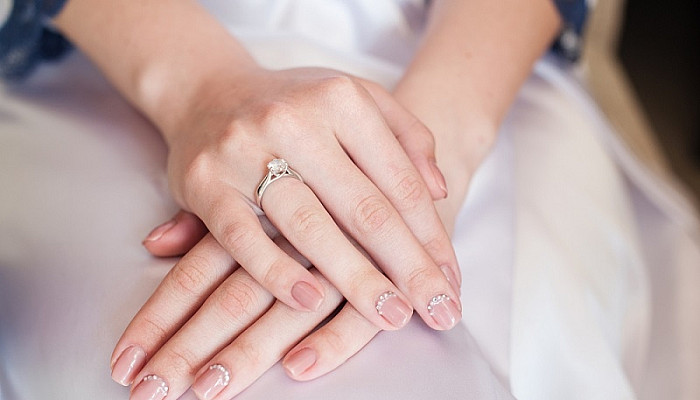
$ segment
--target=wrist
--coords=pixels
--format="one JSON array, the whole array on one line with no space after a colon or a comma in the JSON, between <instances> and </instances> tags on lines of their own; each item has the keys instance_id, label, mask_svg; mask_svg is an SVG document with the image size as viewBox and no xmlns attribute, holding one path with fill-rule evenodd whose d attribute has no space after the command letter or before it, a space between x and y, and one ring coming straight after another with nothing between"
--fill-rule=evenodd
<instances>
[{"instance_id":1,"label":"wrist","mask_svg":"<svg viewBox=\"0 0 700 400\"><path fill-rule=\"evenodd\" d=\"M397 100L427 126L431 131L435 140L435 152L437 163L445 178L448 190L448 197L437 202L436 206L446 228L451 232L457 215L462 205L467 193L471 177L490 152L496 140L501 117L490 112L479 104L477 95L469 95L464 91L454 91L449 88L440 88L426 76L406 75L396 88L394 94Z\"/></svg>"},{"instance_id":2,"label":"wrist","mask_svg":"<svg viewBox=\"0 0 700 400\"><path fill-rule=\"evenodd\" d=\"M151 88L142 91L143 108L141 107L158 128L169 147L183 133L195 129L205 112L214 110L224 104L228 105L230 110L236 103L242 101L246 87L252 77L264 70L251 60L238 58L230 61L222 60L210 60L206 68L198 68L187 74L180 73L172 80L160 78L147 84L149 73L144 73L142 78L144 85Z\"/></svg>"}]
</instances>

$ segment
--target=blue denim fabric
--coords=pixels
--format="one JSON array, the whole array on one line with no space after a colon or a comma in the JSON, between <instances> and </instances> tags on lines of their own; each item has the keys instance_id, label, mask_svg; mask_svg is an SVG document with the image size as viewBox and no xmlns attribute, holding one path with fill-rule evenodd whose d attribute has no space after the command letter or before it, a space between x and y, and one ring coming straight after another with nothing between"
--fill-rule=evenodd
<instances>
[{"instance_id":1,"label":"blue denim fabric","mask_svg":"<svg viewBox=\"0 0 700 400\"><path fill-rule=\"evenodd\" d=\"M70 47L68 41L59 34L46 26L46 22L60 11L66 0L14 0L12 9L7 19L0 29L0 78L8 80L17 80L29 75L34 67L44 60L59 59Z\"/></svg>"},{"instance_id":2,"label":"blue denim fabric","mask_svg":"<svg viewBox=\"0 0 700 400\"><path fill-rule=\"evenodd\" d=\"M582 45L582 36L584 27L590 8L589 1L585 0L555 0L555 3L562 17L563 25L559 36L553 44L552 49L554 52L571 61L576 61L580 56Z\"/></svg>"},{"instance_id":3,"label":"blue denim fabric","mask_svg":"<svg viewBox=\"0 0 700 400\"><path fill-rule=\"evenodd\" d=\"M42 61L59 59L63 55L71 48L70 43L62 36L48 26L45 22L58 13L67 0L14 0L13 7L8 19L0 28L0 79L11 80L18 80L29 75L34 68ZM552 48L554 52L571 61L576 61L580 55L581 45L581 37L589 8L588 2L584 0L554 0L564 22L560 36L553 44Z\"/></svg>"}]
</instances>

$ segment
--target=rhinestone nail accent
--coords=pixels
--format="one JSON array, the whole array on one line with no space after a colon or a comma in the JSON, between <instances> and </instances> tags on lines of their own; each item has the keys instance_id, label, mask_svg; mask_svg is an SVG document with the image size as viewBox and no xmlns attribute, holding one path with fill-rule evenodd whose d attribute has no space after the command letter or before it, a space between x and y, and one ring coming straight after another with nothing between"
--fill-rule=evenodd
<instances>
[{"instance_id":1,"label":"rhinestone nail accent","mask_svg":"<svg viewBox=\"0 0 700 400\"><path fill-rule=\"evenodd\" d=\"M208 369L210 370L214 370L215 369L221 372L223 377L222 382L221 381L222 386L226 386L229 384L230 380L230 374L229 372L223 365L219 364L213 364L215 365L211 365Z\"/></svg>"},{"instance_id":2,"label":"rhinestone nail accent","mask_svg":"<svg viewBox=\"0 0 700 400\"><path fill-rule=\"evenodd\" d=\"M389 291L379 296L379 298L376 304L376 308L379 315L383 315L382 312L382 308L384 304L388 299L393 297L397 297L397 295L393 292Z\"/></svg>"},{"instance_id":3,"label":"rhinestone nail accent","mask_svg":"<svg viewBox=\"0 0 700 400\"><path fill-rule=\"evenodd\" d=\"M427 307L428 310L430 315L433 316L435 311L434 310L435 306L445 301L449 301L450 297L449 296L445 294L441 294L441 295L434 296L430 301Z\"/></svg>"},{"instance_id":4,"label":"rhinestone nail accent","mask_svg":"<svg viewBox=\"0 0 700 400\"><path fill-rule=\"evenodd\" d=\"M158 376L154 374L153 375L149 375L143 378L142 380L143 382L150 381L160 381L159 383L160 385L159 390L165 395L167 395L169 388L168 386L163 379Z\"/></svg>"}]
</instances>

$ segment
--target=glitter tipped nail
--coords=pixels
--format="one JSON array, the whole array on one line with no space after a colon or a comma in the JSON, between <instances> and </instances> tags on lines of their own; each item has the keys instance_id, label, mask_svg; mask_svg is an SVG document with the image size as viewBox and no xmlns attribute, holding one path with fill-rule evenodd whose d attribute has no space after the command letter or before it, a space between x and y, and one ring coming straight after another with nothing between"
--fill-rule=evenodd
<instances>
[{"instance_id":1,"label":"glitter tipped nail","mask_svg":"<svg viewBox=\"0 0 700 400\"><path fill-rule=\"evenodd\" d=\"M440 328L445 330L450 329L455 326L460 317L460 312L449 296L445 294L441 294L433 297L430 301L427 307L429 314Z\"/></svg>"},{"instance_id":2,"label":"glitter tipped nail","mask_svg":"<svg viewBox=\"0 0 700 400\"><path fill-rule=\"evenodd\" d=\"M380 295L376 303L376 309L379 315L396 328L402 328L408 321L412 314L412 308L407 305L393 292L389 291Z\"/></svg>"},{"instance_id":3,"label":"glitter tipped nail","mask_svg":"<svg viewBox=\"0 0 700 400\"><path fill-rule=\"evenodd\" d=\"M138 386L134 390L131 395L130 400L162 400L167 396L169 388L165 381L157 375L148 375L142 379Z\"/></svg>"},{"instance_id":4,"label":"glitter tipped nail","mask_svg":"<svg viewBox=\"0 0 700 400\"><path fill-rule=\"evenodd\" d=\"M206 372L196 379L192 387L192 389L198 397L203 400L208 400L212 399L222 392L229 383L230 381L230 373L223 365L219 364L210 365Z\"/></svg>"}]
</instances>

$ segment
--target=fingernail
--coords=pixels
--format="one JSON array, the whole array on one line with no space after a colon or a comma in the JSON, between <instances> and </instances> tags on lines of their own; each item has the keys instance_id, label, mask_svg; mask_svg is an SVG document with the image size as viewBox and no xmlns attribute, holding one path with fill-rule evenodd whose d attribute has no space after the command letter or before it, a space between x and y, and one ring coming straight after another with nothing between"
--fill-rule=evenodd
<instances>
[{"instance_id":1,"label":"fingernail","mask_svg":"<svg viewBox=\"0 0 700 400\"><path fill-rule=\"evenodd\" d=\"M296 377L300 375L306 371L314 365L317 359L316 353L313 349L309 348L305 348L300 350L289 357L282 363L284 367L292 376Z\"/></svg>"},{"instance_id":2,"label":"fingernail","mask_svg":"<svg viewBox=\"0 0 700 400\"><path fill-rule=\"evenodd\" d=\"M131 392L130 400L161 400L166 397L169 389L164 380L156 375L149 375L144 377L140 384Z\"/></svg>"},{"instance_id":3,"label":"fingernail","mask_svg":"<svg viewBox=\"0 0 700 400\"><path fill-rule=\"evenodd\" d=\"M376 308L378 313L393 326L399 328L403 327L409 320L412 314L412 308L407 305L393 292L386 292L380 296L376 304Z\"/></svg>"},{"instance_id":4,"label":"fingernail","mask_svg":"<svg viewBox=\"0 0 700 400\"><path fill-rule=\"evenodd\" d=\"M111 375L113 380L124 386L129 386L135 377L144 365L146 360L146 352L139 346L134 346L129 347L123 351L113 366Z\"/></svg>"},{"instance_id":5,"label":"fingernail","mask_svg":"<svg viewBox=\"0 0 700 400\"><path fill-rule=\"evenodd\" d=\"M445 293L432 298L427 307L429 313L440 328L444 330L448 330L454 327L461 315L461 314L456 305Z\"/></svg>"},{"instance_id":6,"label":"fingernail","mask_svg":"<svg viewBox=\"0 0 700 400\"><path fill-rule=\"evenodd\" d=\"M212 399L220 393L230 382L230 373L226 368L219 364L215 364L210 366L206 372L198 378L197 378L192 386L192 389L199 399L204 400L208 400Z\"/></svg>"},{"instance_id":7,"label":"fingernail","mask_svg":"<svg viewBox=\"0 0 700 400\"><path fill-rule=\"evenodd\" d=\"M431 161L431 166L434 176L435 179L438 185L443 192L443 198L446 198L448 193L447 188L446 181L435 161Z\"/></svg>"},{"instance_id":8,"label":"fingernail","mask_svg":"<svg viewBox=\"0 0 700 400\"><path fill-rule=\"evenodd\" d=\"M303 306L309 310L314 311L318 310L323 300L323 295L317 290L307 282L300 281L293 285L291 292L293 298Z\"/></svg>"},{"instance_id":9,"label":"fingernail","mask_svg":"<svg viewBox=\"0 0 700 400\"><path fill-rule=\"evenodd\" d=\"M455 293L459 294L460 292L460 287L457 279L454 274L453 270L449 267L449 266L445 265L440 267L441 270L450 284Z\"/></svg>"},{"instance_id":10,"label":"fingernail","mask_svg":"<svg viewBox=\"0 0 700 400\"><path fill-rule=\"evenodd\" d=\"M167 232L177 224L177 221L173 219L157 227L145 238L143 242L153 242L158 240Z\"/></svg>"}]
</instances>

